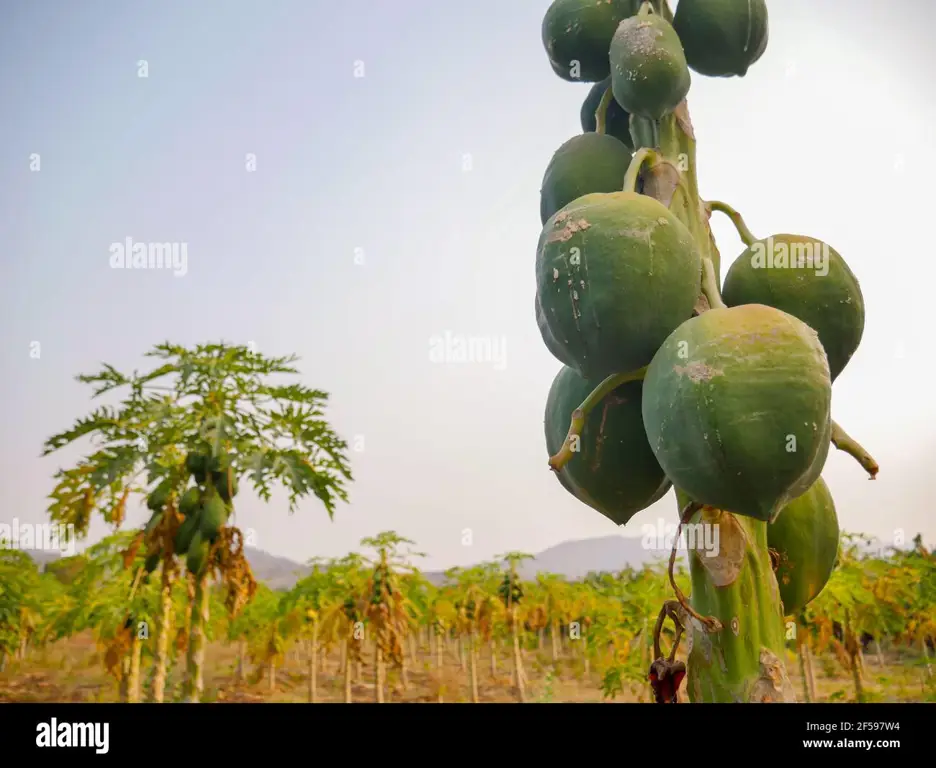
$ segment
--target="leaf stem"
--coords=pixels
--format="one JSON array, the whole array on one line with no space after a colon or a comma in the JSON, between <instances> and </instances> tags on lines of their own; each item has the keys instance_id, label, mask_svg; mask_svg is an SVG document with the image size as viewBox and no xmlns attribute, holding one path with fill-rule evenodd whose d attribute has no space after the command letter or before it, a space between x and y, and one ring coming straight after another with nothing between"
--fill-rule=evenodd
<instances>
[{"instance_id":1,"label":"leaf stem","mask_svg":"<svg viewBox=\"0 0 936 768\"><path fill-rule=\"evenodd\" d=\"M573 447L581 436L587 416L604 398L618 387L625 383L643 380L646 374L647 366L629 373L610 375L595 388L572 414L570 428L562 447L559 452L549 458L549 465L552 470L558 472L573 458L573 454L577 452Z\"/></svg>"},{"instance_id":2,"label":"leaf stem","mask_svg":"<svg viewBox=\"0 0 936 768\"><path fill-rule=\"evenodd\" d=\"M831 442L837 449L845 452L854 458L868 473L871 480L875 479L879 469L879 465L871 455L856 441L845 432L840 425L833 420L832 423L832 429Z\"/></svg>"},{"instance_id":3,"label":"leaf stem","mask_svg":"<svg viewBox=\"0 0 936 768\"><path fill-rule=\"evenodd\" d=\"M603 95L595 112L596 122L596 133L601 134L605 134L607 125L607 113L613 97L613 92L610 84Z\"/></svg>"},{"instance_id":4,"label":"leaf stem","mask_svg":"<svg viewBox=\"0 0 936 768\"><path fill-rule=\"evenodd\" d=\"M626 173L623 184L623 191L628 192L636 192L637 183L641 169L650 162L660 159L660 154L653 149L647 148L641 148L635 153Z\"/></svg>"},{"instance_id":5,"label":"leaf stem","mask_svg":"<svg viewBox=\"0 0 936 768\"><path fill-rule=\"evenodd\" d=\"M707 256L703 256L702 261L703 274L702 275L702 291L708 301L710 308L715 309L724 309L726 306L721 297L712 259Z\"/></svg>"},{"instance_id":6,"label":"leaf stem","mask_svg":"<svg viewBox=\"0 0 936 768\"><path fill-rule=\"evenodd\" d=\"M713 211L718 211L728 216L731 220L737 231L739 236L746 246L751 246L757 239L750 231L746 225L741 215L732 207L721 201L713 200L706 203L707 207Z\"/></svg>"}]
</instances>

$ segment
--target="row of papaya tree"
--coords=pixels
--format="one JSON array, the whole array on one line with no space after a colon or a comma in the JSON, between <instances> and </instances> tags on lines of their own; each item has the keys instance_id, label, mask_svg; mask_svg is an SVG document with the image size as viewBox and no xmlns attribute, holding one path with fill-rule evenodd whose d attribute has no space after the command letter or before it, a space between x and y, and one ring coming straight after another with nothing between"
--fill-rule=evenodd
<instances>
[{"instance_id":1,"label":"row of papaya tree","mask_svg":"<svg viewBox=\"0 0 936 768\"><path fill-rule=\"evenodd\" d=\"M414 671L427 677L433 700L481 701L482 683L501 685L509 673L510 689L517 701L531 700L530 672L597 684L605 697L651 698L646 676L652 662L679 642L669 630L657 628L658 608L669 587L665 562L613 573L592 573L579 582L540 572L533 581L519 579L516 566L529 555L512 552L493 562L447 571L443 584L433 584L411 561L416 554L401 549L412 543L390 531L360 542L370 553L315 561L291 589L273 590L259 583L250 599L233 611L226 604L227 590L221 580L207 588L209 610L203 628L207 640L232 646L236 663L218 674L218 685L232 690L251 682L274 694L281 667L299 661L310 703L330 699L389 701L393 690L407 691ZM81 554L51 562L42 573L25 551L0 549L0 667L15 675L16 663L81 633L93 633L97 656L116 682L119 700L127 702L185 700L186 676L173 680L191 636L194 575L173 582L167 612L160 582L145 575L147 556L138 530L115 533ZM918 665L923 699L936 694L929 661L936 632L936 561L917 539L913 548L871 552L860 536L844 535L837 565L825 589L796 616L787 617L787 650L799 657L803 701L817 701L815 658L852 681L855 701L890 695L867 685L886 654L903 665ZM677 567L676 583L688 586L688 573ZM324 693L322 679L328 675L331 694Z\"/></svg>"}]
</instances>

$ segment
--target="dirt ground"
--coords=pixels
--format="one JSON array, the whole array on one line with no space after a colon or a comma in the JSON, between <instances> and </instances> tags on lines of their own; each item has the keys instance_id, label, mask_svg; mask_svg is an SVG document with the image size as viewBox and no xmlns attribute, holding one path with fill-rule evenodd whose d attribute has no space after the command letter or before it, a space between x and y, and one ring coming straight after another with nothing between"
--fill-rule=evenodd
<instances>
[{"instance_id":1,"label":"dirt ground","mask_svg":"<svg viewBox=\"0 0 936 768\"><path fill-rule=\"evenodd\" d=\"M25 660L9 660L0 676L0 702L110 702L119 700L118 682L104 671L101 654L88 634L30 652ZM268 668L248 668L244 682L236 683L237 649L231 645L209 644L206 656L204 701L231 702L308 702L308 663L297 653L289 653L276 671L272 690ZM640 686L612 699L603 699L598 676L586 674L581 661L567 656L554 665L548 652L532 650L523 653L528 703L585 702L623 703L649 700L649 687ZM890 653L880 667L878 658L867 658L864 685L867 701L933 701L933 682L927 686L925 672ZM385 702L437 703L440 684L428 653L423 648L409 664L405 689L398 673L389 673ZM480 703L518 701L511 680L508 655L503 654L492 671L490 656L483 648L476 666ZM814 674L819 701L855 701L855 683L831 655L814 661ZM446 653L442 675L443 697L446 702L470 702L471 696L467 663L463 671L456 652ZM336 650L324 657L317 674L317 698L322 702L344 702L344 677L339 672L339 655ZM375 701L374 671L369 659L365 659L351 689L354 703ZM181 659L177 659L167 683L167 698L178 698L184 673ZM796 657L790 652L786 666L799 698L803 689ZM142 679L144 701L147 694L149 661L144 657Z\"/></svg>"}]
</instances>

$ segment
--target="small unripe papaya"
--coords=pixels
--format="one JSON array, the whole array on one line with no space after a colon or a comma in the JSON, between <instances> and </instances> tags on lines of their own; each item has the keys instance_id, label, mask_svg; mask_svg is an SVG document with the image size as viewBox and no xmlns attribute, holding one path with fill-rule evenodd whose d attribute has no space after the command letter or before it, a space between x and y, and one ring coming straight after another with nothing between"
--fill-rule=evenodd
<instances>
[{"instance_id":1,"label":"small unripe papaya","mask_svg":"<svg viewBox=\"0 0 936 768\"><path fill-rule=\"evenodd\" d=\"M203 538L199 530L193 536L187 552L186 563L187 570L196 576L201 574L206 564L210 548L210 542Z\"/></svg>"},{"instance_id":2,"label":"small unripe papaya","mask_svg":"<svg viewBox=\"0 0 936 768\"><path fill-rule=\"evenodd\" d=\"M608 104L605 116L605 134L615 137L633 152L634 144L631 134L630 123L630 116L625 109L612 98ZM583 132L588 133L597 131L597 110L605 93L611 86L611 75L592 86L580 110L580 120Z\"/></svg>"},{"instance_id":3,"label":"small unripe papaya","mask_svg":"<svg viewBox=\"0 0 936 768\"><path fill-rule=\"evenodd\" d=\"M652 120L658 120L670 113L685 99L691 84L691 77L681 42L673 27L659 15L643 13L620 22L611 42L609 56L614 99L629 113Z\"/></svg>"},{"instance_id":4,"label":"small unripe papaya","mask_svg":"<svg viewBox=\"0 0 936 768\"><path fill-rule=\"evenodd\" d=\"M183 516L188 517L194 513L199 508L201 501L201 490L197 487L190 487L183 495L179 504L179 511Z\"/></svg>"},{"instance_id":5,"label":"small unripe papaya","mask_svg":"<svg viewBox=\"0 0 936 768\"><path fill-rule=\"evenodd\" d=\"M768 40L768 16L765 0L680 0L674 19L673 26L681 41L689 67L700 74L719 77L744 76L749 68L764 54Z\"/></svg>"}]
</instances>

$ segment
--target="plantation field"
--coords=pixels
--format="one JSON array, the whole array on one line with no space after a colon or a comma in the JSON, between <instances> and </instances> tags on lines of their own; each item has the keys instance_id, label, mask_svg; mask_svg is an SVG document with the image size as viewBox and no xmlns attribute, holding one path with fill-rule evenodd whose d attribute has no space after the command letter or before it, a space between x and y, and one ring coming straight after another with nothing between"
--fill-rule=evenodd
<instances>
[{"instance_id":1,"label":"plantation field","mask_svg":"<svg viewBox=\"0 0 936 768\"><path fill-rule=\"evenodd\" d=\"M24 661L11 661L0 675L0 702L57 702L99 703L120 701L120 685L105 671L93 637L89 632L31 653ZM269 666L248 667L243 681L237 681L238 650L229 644L210 643L206 653L204 702L300 703L309 701L309 664L299 651L289 652L275 672L275 685L271 691ZM565 652L555 666L548 649L529 648L523 652L530 703L576 702L615 703L649 702L649 688L625 690L612 699L603 697L599 678L585 674L580 658ZM865 660L865 700L870 701L905 702L936 701L936 683L910 651L890 650L879 659L874 654ZM389 677L386 699L389 703L437 703L440 683L427 647L417 647L416 660L408 665L406 688L394 672ZM480 703L514 703L507 649L499 649L492 674L490 648L482 649L478 663L478 689ZM818 702L855 702L855 690L851 676L832 654L817 658L814 672ZM317 702L343 703L345 695L340 653L336 650L321 656L317 677ZM459 703L471 702L468 665L460 665L456 643L445 654L442 678L444 700ZM374 702L374 665L362 660L359 671L353 666L352 701ZM184 666L179 659L171 670L168 700L180 700ZM786 659L788 672L798 692L803 690L796 654L790 651ZM148 681L143 682L142 699L147 700ZM680 699L685 702L685 684L680 691Z\"/></svg>"}]
</instances>

